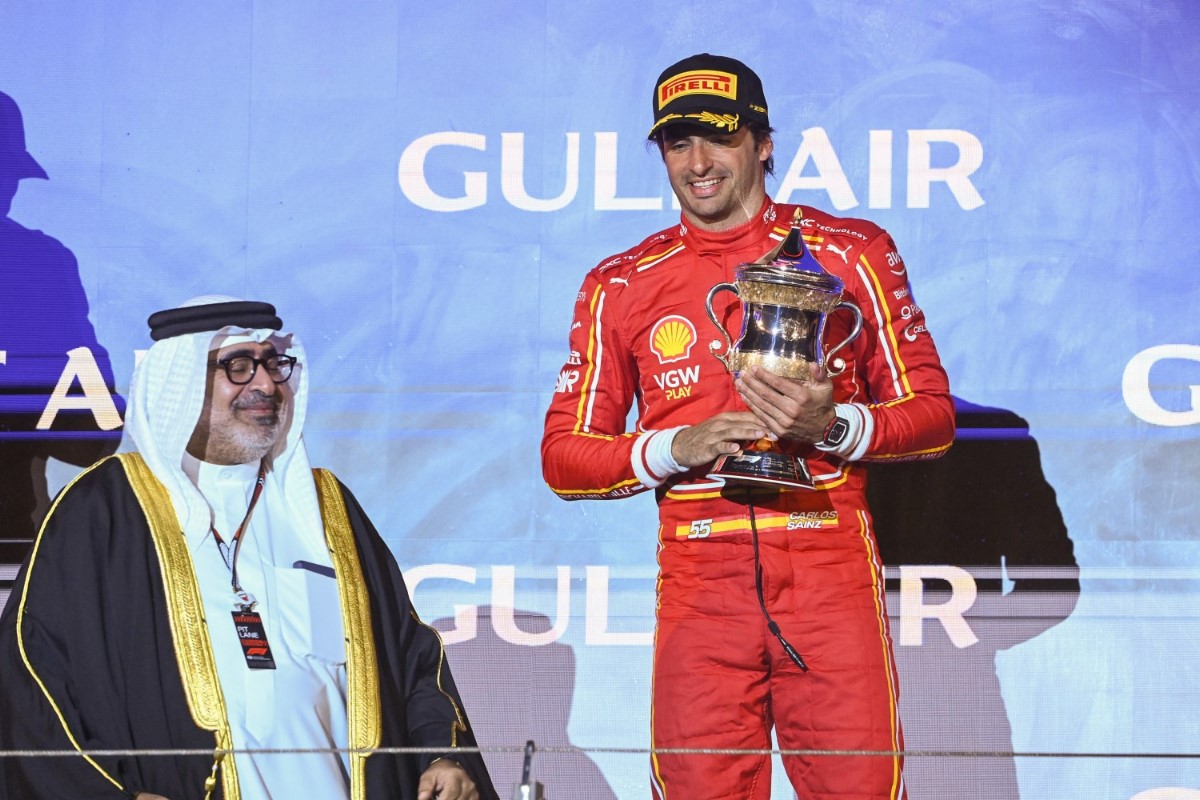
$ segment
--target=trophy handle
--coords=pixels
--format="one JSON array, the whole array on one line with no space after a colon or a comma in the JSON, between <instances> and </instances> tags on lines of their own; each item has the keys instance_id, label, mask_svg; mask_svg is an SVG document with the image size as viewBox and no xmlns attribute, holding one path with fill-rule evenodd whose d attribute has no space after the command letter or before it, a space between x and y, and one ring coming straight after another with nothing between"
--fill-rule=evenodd
<instances>
[{"instance_id":1,"label":"trophy handle","mask_svg":"<svg viewBox=\"0 0 1200 800\"><path fill-rule=\"evenodd\" d=\"M713 286L706 298L705 305L708 316L724 338L726 343L726 355L721 355L715 351L720 347L716 342L710 343L710 352L725 365L728 370L732 370L729 361L729 353L733 347L732 339L715 315L712 304L715 297L720 291L729 291L741 298L736 285L731 283L720 283Z\"/></svg>"},{"instance_id":2,"label":"trophy handle","mask_svg":"<svg viewBox=\"0 0 1200 800\"><path fill-rule=\"evenodd\" d=\"M841 301L834 307L834 311L840 308L845 308L851 311L854 317L854 323L850 334L841 342L830 349L825 356L827 374L831 376L840 375L845 369L845 360L839 359L841 366L835 370L833 366L834 362L832 358L834 354L852 342L860 334L863 324L863 319L860 309L855 305L847 301Z\"/></svg>"}]
</instances>

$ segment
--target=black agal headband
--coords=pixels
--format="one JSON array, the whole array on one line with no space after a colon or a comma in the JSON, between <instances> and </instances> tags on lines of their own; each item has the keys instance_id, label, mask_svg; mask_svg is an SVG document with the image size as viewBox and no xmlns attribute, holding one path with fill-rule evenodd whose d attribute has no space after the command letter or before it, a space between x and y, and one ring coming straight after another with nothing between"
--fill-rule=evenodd
<instances>
[{"instance_id":1,"label":"black agal headband","mask_svg":"<svg viewBox=\"0 0 1200 800\"><path fill-rule=\"evenodd\" d=\"M249 329L280 330L283 321L276 315L276 309L269 303L253 301L231 301L169 309L153 313L148 319L152 340L157 341L171 337L194 333L219 330L224 327L231 326Z\"/></svg>"}]
</instances>

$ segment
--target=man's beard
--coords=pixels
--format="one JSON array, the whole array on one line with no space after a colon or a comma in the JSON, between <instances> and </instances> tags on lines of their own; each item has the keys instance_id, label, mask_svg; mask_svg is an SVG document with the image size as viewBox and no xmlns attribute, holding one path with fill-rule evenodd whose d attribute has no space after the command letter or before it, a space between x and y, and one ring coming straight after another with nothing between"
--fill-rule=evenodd
<instances>
[{"instance_id":1,"label":"man's beard","mask_svg":"<svg viewBox=\"0 0 1200 800\"><path fill-rule=\"evenodd\" d=\"M259 460L268 455L275 447L283 428L282 399L278 394L272 397L256 392L247 397L238 399L232 406L236 420L238 411L260 404L265 400L272 404L274 411L269 415L255 416L246 424L231 426L224 437L223 448L225 457L231 459L231 463L248 463Z\"/></svg>"}]
</instances>

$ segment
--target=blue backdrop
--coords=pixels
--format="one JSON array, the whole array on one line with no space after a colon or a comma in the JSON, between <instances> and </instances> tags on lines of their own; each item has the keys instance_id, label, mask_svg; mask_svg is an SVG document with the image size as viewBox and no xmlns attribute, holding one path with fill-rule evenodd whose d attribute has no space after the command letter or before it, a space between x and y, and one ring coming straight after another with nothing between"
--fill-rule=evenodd
<instances>
[{"instance_id":1,"label":"blue backdrop","mask_svg":"<svg viewBox=\"0 0 1200 800\"><path fill-rule=\"evenodd\" d=\"M546 782L560 781L556 797L647 797L646 747L656 541L652 500L562 504L541 483L538 451L543 414L564 359L573 297L587 268L678 218L657 154L644 146L654 76L680 57L706 50L745 59L762 76L777 132L774 196L880 222L897 240L959 399L1012 412L1028 423L1038 475L1053 488L1069 540L1035 577L1080 575L1079 593L1030 592L1017 604L1011 552L896 564L892 610L910 747L1026 753L1024 757L910 758L913 797L963 797L963 779L982 797L1200 798L1199 561L1200 299L1194 265L1200 246L1200 8L1187 0L767 2L437 3L212 0L199 5L7 0L0 9L0 88L21 110L26 147L49 177L19 180L7 220L56 239L78 266L62 275L4 252L0 292L78 324L85 297L94 366L62 357L93 392L89 406L103 429L97 374L124 395L150 313L203 293L270 299L309 348L314 389L307 439L315 463L332 468L354 490L408 572L418 610L444 630L485 745L581 746L588 753L545 755ZM0 375L16 363L22 335L0 325ZM502 795L510 792L520 757L492 753ZM78 468L53 455L45 466L50 494ZM1003 487L1013 476L985 458L978 483ZM1031 510L1015 502L1000 512L1021 528ZM948 540L972 540L970 527L945 533Z\"/></svg>"}]
</instances>

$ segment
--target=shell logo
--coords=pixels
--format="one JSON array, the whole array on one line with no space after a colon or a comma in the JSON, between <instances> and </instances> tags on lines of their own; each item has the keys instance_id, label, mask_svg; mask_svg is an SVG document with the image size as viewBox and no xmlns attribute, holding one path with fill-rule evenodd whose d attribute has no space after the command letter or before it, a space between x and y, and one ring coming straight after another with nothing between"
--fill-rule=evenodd
<instances>
[{"instance_id":1,"label":"shell logo","mask_svg":"<svg viewBox=\"0 0 1200 800\"><path fill-rule=\"evenodd\" d=\"M691 349L697 338L696 331L692 323L682 316L673 315L660 319L652 328L650 334L650 346L662 365L688 358Z\"/></svg>"}]
</instances>

